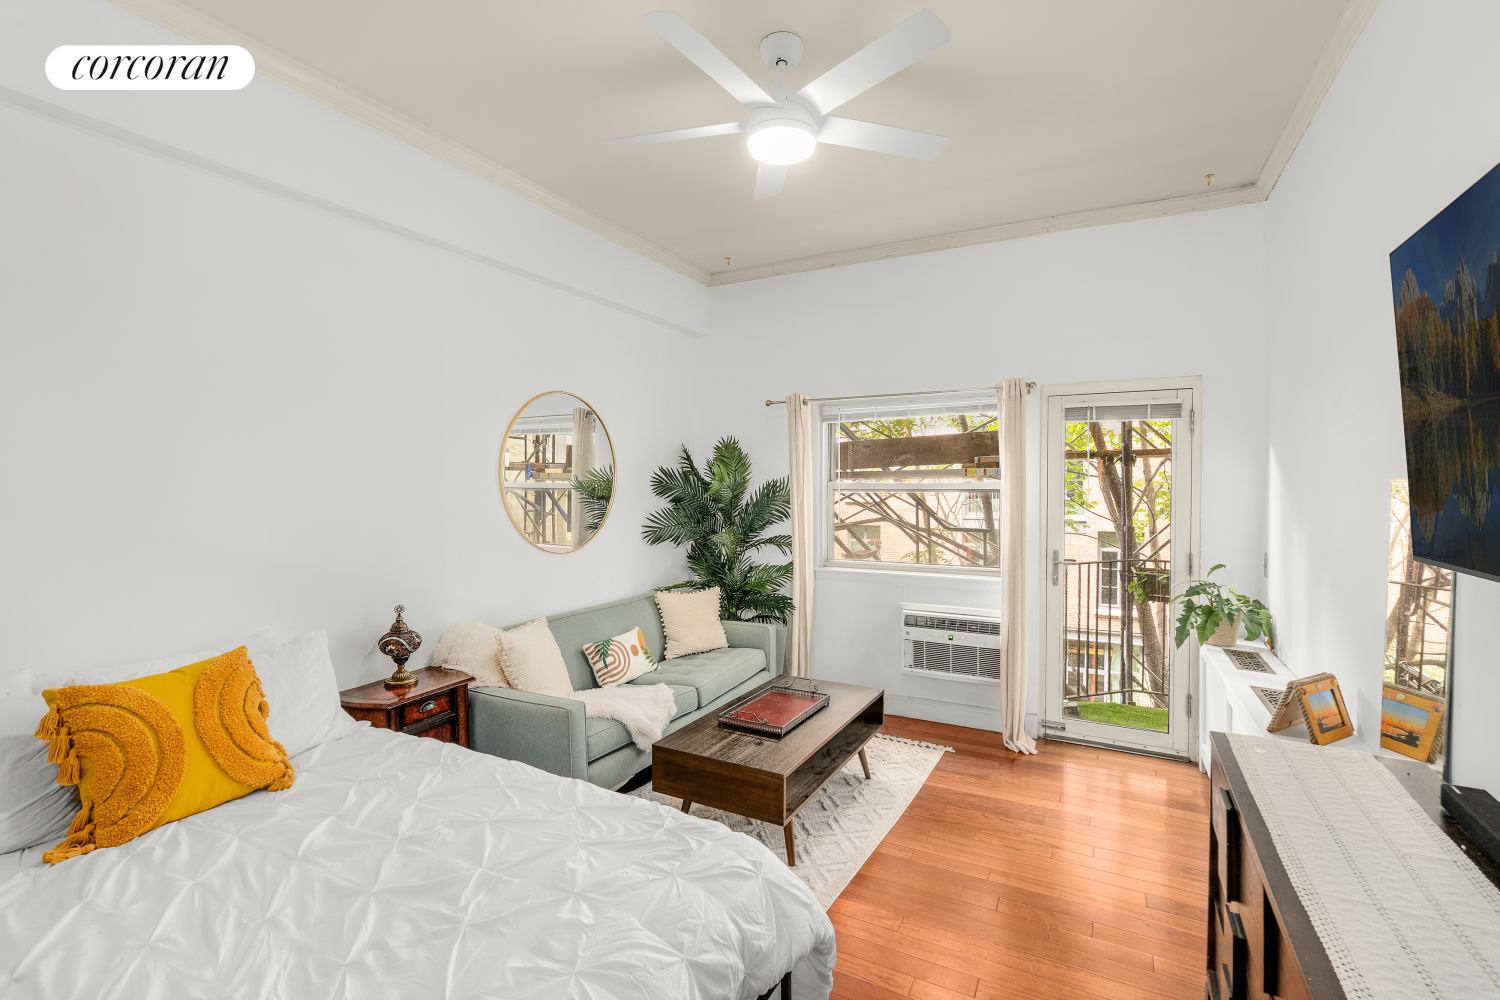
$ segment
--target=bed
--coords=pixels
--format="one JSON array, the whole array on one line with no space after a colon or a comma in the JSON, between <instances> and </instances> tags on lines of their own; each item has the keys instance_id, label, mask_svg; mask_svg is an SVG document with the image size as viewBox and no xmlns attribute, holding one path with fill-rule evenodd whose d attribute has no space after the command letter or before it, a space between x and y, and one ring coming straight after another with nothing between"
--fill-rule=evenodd
<instances>
[{"instance_id":1,"label":"bed","mask_svg":"<svg viewBox=\"0 0 1500 1000\"><path fill-rule=\"evenodd\" d=\"M809 891L771 852L742 834L657 804L447 744L362 726L293 757L296 782L283 792L257 792L153 831L129 843L43 867L38 849L0 859L0 997L96 998L272 997L585 998L589 1000L752 999L771 992L789 970L795 1000L828 997L834 960L834 928Z\"/></svg>"}]
</instances>

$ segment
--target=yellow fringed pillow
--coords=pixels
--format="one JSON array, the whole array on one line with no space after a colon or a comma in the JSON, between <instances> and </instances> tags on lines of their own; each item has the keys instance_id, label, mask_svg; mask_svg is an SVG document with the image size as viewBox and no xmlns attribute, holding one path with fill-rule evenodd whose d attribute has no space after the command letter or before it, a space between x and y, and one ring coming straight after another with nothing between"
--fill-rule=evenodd
<instances>
[{"instance_id":1,"label":"yellow fringed pillow","mask_svg":"<svg viewBox=\"0 0 1500 1000\"><path fill-rule=\"evenodd\" d=\"M283 747L272 738L265 723L270 711L245 647L165 673L113 684L72 686L42 692L50 710L38 725L35 736L52 741L47 760L59 764L58 784L78 784L81 806L65 840L42 857L50 865L104 847L120 845L146 832L261 789L279 790L291 786L294 775Z\"/></svg>"}]
</instances>

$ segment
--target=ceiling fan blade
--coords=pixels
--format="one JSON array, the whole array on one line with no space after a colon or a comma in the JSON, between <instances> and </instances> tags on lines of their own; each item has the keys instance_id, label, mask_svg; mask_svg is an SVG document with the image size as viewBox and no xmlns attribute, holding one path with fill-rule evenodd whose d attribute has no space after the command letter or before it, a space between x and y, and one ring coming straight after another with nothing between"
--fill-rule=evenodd
<instances>
[{"instance_id":1,"label":"ceiling fan blade","mask_svg":"<svg viewBox=\"0 0 1500 1000\"><path fill-rule=\"evenodd\" d=\"M776 103L769 95L703 36L693 28L679 15L673 12L655 12L643 15L643 20L736 99L748 107L770 106Z\"/></svg>"},{"instance_id":2,"label":"ceiling fan blade","mask_svg":"<svg viewBox=\"0 0 1500 1000\"><path fill-rule=\"evenodd\" d=\"M666 142L741 132L745 130L746 125L743 121L722 124L610 139L606 140L609 145L621 147Z\"/></svg>"},{"instance_id":3,"label":"ceiling fan blade","mask_svg":"<svg viewBox=\"0 0 1500 1000\"><path fill-rule=\"evenodd\" d=\"M826 115L835 108L905 68L948 42L951 36L945 25L932 11L924 9L804 87L799 94L811 104L819 115Z\"/></svg>"},{"instance_id":4,"label":"ceiling fan blade","mask_svg":"<svg viewBox=\"0 0 1500 1000\"><path fill-rule=\"evenodd\" d=\"M829 116L817 135L817 141L924 160L933 160L949 143L948 137L844 118Z\"/></svg>"},{"instance_id":5,"label":"ceiling fan blade","mask_svg":"<svg viewBox=\"0 0 1500 1000\"><path fill-rule=\"evenodd\" d=\"M788 167L784 165L777 166L761 163L758 167L754 198L756 200L781 194Z\"/></svg>"}]
</instances>

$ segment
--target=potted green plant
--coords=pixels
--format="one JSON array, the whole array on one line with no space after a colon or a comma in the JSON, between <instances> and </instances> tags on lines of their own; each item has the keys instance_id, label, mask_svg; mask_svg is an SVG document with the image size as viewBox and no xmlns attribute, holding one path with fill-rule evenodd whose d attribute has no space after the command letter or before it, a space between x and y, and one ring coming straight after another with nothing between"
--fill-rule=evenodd
<instances>
[{"instance_id":1,"label":"potted green plant","mask_svg":"<svg viewBox=\"0 0 1500 1000\"><path fill-rule=\"evenodd\" d=\"M1188 581L1184 593L1173 599L1172 603L1182 602L1176 625L1175 642L1179 648L1185 643L1190 633L1196 633L1200 643L1229 647L1237 644L1240 625L1244 624L1247 640L1253 640L1264 635L1268 646L1274 646L1273 620L1268 608L1259 600L1250 598L1226 586L1206 579L1226 564L1217 564L1208 571L1204 579Z\"/></svg>"},{"instance_id":2,"label":"potted green plant","mask_svg":"<svg viewBox=\"0 0 1500 1000\"><path fill-rule=\"evenodd\" d=\"M790 553L791 535L769 533L770 528L790 517L790 492L787 478L772 479L751 490L751 464L738 442L729 436L720 440L702 471L684 446L676 468L662 466L651 477L651 491L668 505L648 515L642 537L651 545L667 543L687 546L687 562L693 578L663 589L692 589L720 588L723 618L771 623L783 629L794 604L784 591L794 572L792 562L768 564L754 562L752 555L764 546Z\"/></svg>"}]
</instances>

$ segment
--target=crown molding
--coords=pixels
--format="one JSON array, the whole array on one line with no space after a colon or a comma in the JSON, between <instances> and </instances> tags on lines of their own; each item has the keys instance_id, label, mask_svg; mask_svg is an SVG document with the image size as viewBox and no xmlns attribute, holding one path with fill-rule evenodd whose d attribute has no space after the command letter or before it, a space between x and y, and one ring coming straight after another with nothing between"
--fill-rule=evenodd
<instances>
[{"instance_id":1,"label":"crown molding","mask_svg":"<svg viewBox=\"0 0 1500 1000\"><path fill-rule=\"evenodd\" d=\"M739 269L708 272L555 194L463 145L176 0L108 0L113 4L194 43L205 44L237 44L249 50L256 60L257 73L521 197L538 206L708 287L814 270L1081 229L1255 203L1269 197L1380 0L1347 0L1314 72L1253 185L1202 194L1080 212L843 251Z\"/></svg>"},{"instance_id":2,"label":"crown molding","mask_svg":"<svg viewBox=\"0 0 1500 1000\"><path fill-rule=\"evenodd\" d=\"M175 0L109 0L112 4L195 44L236 44L248 50L255 59L257 73L514 194L554 214L706 286L709 274L667 251L590 212L430 128L312 68Z\"/></svg>"},{"instance_id":3,"label":"crown molding","mask_svg":"<svg viewBox=\"0 0 1500 1000\"><path fill-rule=\"evenodd\" d=\"M1265 196L1256 184L1243 187L1152 202L1106 208L1013 223L950 234L927 237L770 264L712 273L708 283L713 286L943 250L1006 241L1067 231L1236 206L1263 201Z\"/></svg>"},{"instance_id":4,"label":"crown molding","mask_svg":"<svg viewBox=\"0 0 1500 1000\"><path fill-rule=\"evenodd\" d=\"M1380 0L1346 0L1331 37L1322 54L1306 87L1261 171L1256 186L1269 196L1307 130L1377 7Z\"/></svg>"},{"instance_id":5,"label":"crown molding","mask_svg":"<svg viewBox=\"0 0 1500 1000\"><path fill-rule=\"evenodd\" d=\"M699 337L701 332L658 315L510 263L285 185L55 104L0 86L0 103L86 134L215 176L367 226L447 252L688 336Z\"/></svg>"}]
</instances>

